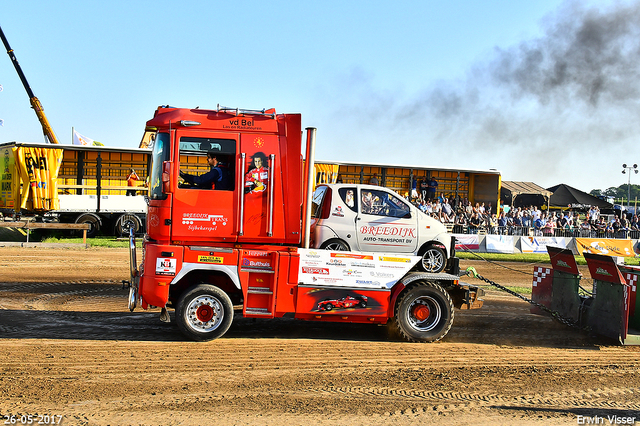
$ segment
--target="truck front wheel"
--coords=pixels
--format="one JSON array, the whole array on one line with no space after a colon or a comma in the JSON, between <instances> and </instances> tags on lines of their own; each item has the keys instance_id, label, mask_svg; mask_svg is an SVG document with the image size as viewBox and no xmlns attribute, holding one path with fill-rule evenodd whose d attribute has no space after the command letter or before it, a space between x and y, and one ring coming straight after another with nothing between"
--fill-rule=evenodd
<instances>
[{"instance_id":1,"label":"truck front wheel","mask_svg":"<svg viewBox=\"0 0 640 426\"><path fill-rule=\"evenodd\" d=\"M413 342L434 342L443 338L449 331L453 323L454 317L453 302L448 293L439 284L428 282L422 282L408 289L397 301L395 315L391 323L392 328L404 339Z\"/></svg>"},{"instance_id":2,"label":"truck front wheel","mask_svg":"<svg viewBox=\"0 0 640 426\"><path fill-rule=\"evenodd\" d=\"M228 295L219 288L212 285L204 284L196 287L186 292L179 298L176 311L176 320L178 327L183 334L196 341L203 341L212 340L224 335L229 328L233 320L233 305Z\"/></svg>"}]
</instances>

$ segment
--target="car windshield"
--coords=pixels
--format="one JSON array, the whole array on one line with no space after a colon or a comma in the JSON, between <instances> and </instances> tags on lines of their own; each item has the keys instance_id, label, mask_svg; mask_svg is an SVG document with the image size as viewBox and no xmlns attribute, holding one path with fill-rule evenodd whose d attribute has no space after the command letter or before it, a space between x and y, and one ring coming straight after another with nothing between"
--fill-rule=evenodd
<instances>
[{"instance_id":1,"label":"car windshield","mask_svg":"<svg viewBox=\"0 0 640 426\"><path fill-rule=\"evenodd\" d=\"M327 190L327 186L321 186L317 188L313 194L311 210L311 218L318 218L321 213L322 209L321 208L324 197Z\"/></svg>"}]
</instances>

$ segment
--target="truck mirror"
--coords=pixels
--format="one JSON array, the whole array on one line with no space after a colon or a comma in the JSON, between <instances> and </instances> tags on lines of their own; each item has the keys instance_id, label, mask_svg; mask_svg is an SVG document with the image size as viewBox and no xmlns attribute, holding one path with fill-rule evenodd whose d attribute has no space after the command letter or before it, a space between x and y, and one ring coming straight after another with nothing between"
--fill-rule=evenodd
<instances>
[{"instance_id":1,"label":"truck mirror","mask_svg":"<svg viewBox=\"0 0 640 426\"><path fill-rule=\"evenodd\" d=\"M163 168L162 176L163 192L166 193L172 193L171 180L172 175L173 177L174 171L174 166L173 162L169 161L163 161Z\"/></svg>"}]
</instances>

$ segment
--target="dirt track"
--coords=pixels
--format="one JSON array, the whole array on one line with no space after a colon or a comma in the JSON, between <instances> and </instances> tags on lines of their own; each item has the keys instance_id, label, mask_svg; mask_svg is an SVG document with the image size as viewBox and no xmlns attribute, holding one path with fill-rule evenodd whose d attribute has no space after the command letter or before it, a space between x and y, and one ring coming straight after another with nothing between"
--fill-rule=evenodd
<instances>
[{"instance_id":1,"label":"dirt track","mask_svg":"<svg viewBox=\"0 0 640 426\"><path fill-rule=\"evenodd\" d=\"M204 343L185 342L175 326L158 321L158 312L128 311L121 280L127 278L128 258L126 250L0 249L0 413L32 415L61 415L65 425L193 425L212 424L231 425L368 424L382 425L445 424L577 424L578 416L599 417L635 417L640 424L640 347L622 347L529 313L528 303L488 288L484 308L473 311L457 311L453 329L441 343L415 344L389 340L385 327L304 322L290 319L250 320L237 315L230 331L220 340ZM473 264L481 274L504 285L531 286L531 265L509 264L525 274L478 262L463 261L463 267Z\"/></svg>"}]
</instances>

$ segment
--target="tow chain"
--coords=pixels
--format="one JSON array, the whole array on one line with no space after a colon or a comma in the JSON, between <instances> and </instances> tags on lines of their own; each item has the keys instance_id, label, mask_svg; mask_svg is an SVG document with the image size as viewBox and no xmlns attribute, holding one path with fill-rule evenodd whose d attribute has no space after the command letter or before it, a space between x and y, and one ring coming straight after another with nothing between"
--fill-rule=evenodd
<instances>
[{"instance_id":1,"label":"tow chain","mask_svg":"<svg viewBox=\"0 0 640 426\"><path fill-rule=\"evenodd\" d=\"M474 267L468 267L466 270L466 274L476 278L498 288L499 289L519 298L524 301L539 308L548 313L556 320L561 323L570 327L581 328L577 322L564 317L557 312L552 310L545 306L507 288L478 274Z\"/></svg>"}]
</instances>

